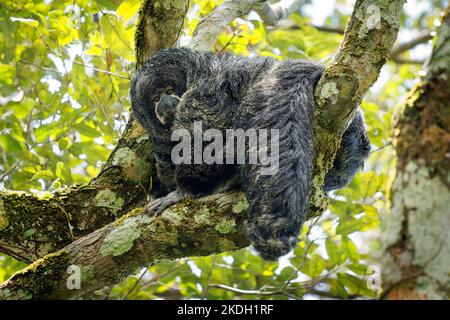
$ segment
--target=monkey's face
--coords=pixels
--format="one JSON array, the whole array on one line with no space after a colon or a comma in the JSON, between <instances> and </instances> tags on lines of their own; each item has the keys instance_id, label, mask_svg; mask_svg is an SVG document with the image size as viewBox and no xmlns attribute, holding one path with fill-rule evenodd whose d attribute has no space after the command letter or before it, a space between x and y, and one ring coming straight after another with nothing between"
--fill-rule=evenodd
<instances>
[{"instance_id":1,"label":"monkey's face","mask_svg":"<svg viewBox=\"0 0 450 320\"><path fill-rule=\"evenodd\" d=\"M153 95L152 100L155 106L154 111L157 118L163 125L172 124L176 108L181 99L176 94L172 86L168 85L162 93L157 94Z\"/></svg>"},{"instance_id":2,"label":"monkey's face","mask_svg":"<svg viewBox=\"0 0 450 320\"><path fill-rule=\"evenodd\" d=\"M131 89L132 109L133 113L142 126L148 130L158 129L158 128L166 130L172 124L176 109L181 97L186 89L184 77L174 66L168 65L160 67L153 65L141 70L133 81Z\"/></svg>"}]
</instances>

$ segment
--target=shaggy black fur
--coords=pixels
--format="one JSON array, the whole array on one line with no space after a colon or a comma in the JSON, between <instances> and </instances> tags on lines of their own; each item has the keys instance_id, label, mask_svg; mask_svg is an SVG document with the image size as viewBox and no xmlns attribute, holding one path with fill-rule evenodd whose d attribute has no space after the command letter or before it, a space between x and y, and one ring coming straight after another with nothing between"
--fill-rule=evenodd
<instances>
[{"instance_id":1,"label":"shaggy black fur","mask_svg":"<svg viewBox=\"0 0 450 320\"><path fill-rule=\"evenodd\" d=\"M169 195L150 204L150 211L159 211L188 195L196 196L225 190L241 184L250 204L248 224L248 235L254 247L264 259L273 260L289 252L298 243L298 235L305 218L312 177L313 151L312 115L314 107L313 91L324 70L324 66L313 62L297 60L278 61L274 59L260 57L248 58L224 54L214 55L210 53L193 51L188 49L165 49L157 53L142 66L132 83L131 89L132 109L134 116L151 134L158 170L159 185L156 191L159 196L173 190ZM176 143L170 141L172 130L183 128L192 133L194 121L203 121L203 130L215 128L223 131L228 128L239 129L279 129L280 139L279 172L274 175L260 175L261 164L229 165L174 165L171 161L171 150ZM368 156L370 146L362 116L358 113L345 133L332 170L327 174L324 189L328 191L342 187L349 182ZM157 115L155 111L155 102L161 95L165 100L164 108L159 106ZM169 86L175 90L170 96L163 92Z\"/></svg>"}]
</instances>

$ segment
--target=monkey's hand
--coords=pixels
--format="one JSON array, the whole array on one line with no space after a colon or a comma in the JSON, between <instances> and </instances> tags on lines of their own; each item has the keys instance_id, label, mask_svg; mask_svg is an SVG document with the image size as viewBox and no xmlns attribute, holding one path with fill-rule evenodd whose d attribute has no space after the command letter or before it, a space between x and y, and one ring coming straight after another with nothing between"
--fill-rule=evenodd
<instances>
[{"instance_id":1,"label":"monkey's hand","mask_svg":"<svg viewBox=\"0 0 450 320\"><path fill-rule=\"evenodd\" d=\"M184 199L188 196L188 194L178 189L174 191L163 197L156 199L147 205L145 209L145 213L152 216L157 215L172 205Z\"/></svg>"}]
</instances>

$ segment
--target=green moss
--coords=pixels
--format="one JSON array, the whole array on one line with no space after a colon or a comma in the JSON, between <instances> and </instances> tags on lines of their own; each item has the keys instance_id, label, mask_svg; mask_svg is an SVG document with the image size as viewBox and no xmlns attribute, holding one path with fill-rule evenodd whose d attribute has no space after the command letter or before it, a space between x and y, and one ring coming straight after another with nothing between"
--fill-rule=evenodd
<instances>
[{"instance_id":1,"label":"green moss","mask_svg":"<svg viewBox=\"0 0 450 320\"><path fill-rule=\"evenodd\" d=\"M324 99L328 99L334 104L335 104L339 96L339 90L338 90L336 82L332 81L325 83L322 87L321 91L320 92L320 98Z\"/></svg>"},{"instance_id":2,"label":"green moss","mask_svg":"<svg viewBox=\"0 0 450 320\"><path fill-rule=\"evenodd\" d=\"M180 223L182 221L183 217L178 212L174 211L169 208L169 209L164 210L164 211L161 215L162 217L175 225Z\"/></svg>"},{"instance_id":3,"label":"green moss","mask_svg":"<svg viewBox=\"0 0 450 320\"><path fill-rule=\"evenodd\" d=\"M185 1L183 0L166 0L161 2L160 2L163 6L165 10L178 9L184 9L185 7Z\"/></svg>"},{"instance_id":4,"label":"green moss","mask_svg":"<svg viewBox=\"0 0 450 320\"><path fill-rule=\"evenodd\" d=\"M36 261L23 270L18 272L12 276L7 285L16 293L18 298L23 299L39 299L54 298L58 288L63 281L66 275L66 271L69 264L69 255L66 251L62 250L55 253L50 254Z\"/></svg>"},{"instance_id":5,"label":"green moss","mask_svg":"<svg viewBox=\"0 0 450 320\"><path fill-rule=\"evenodd\" d=\"M113 165L129 165L133 163L137 158L137 157L134 151L127 147L123 147L119 149L118 149L114 155Z\"/></svg>"},{"instance_id":6,"label":"green moss","mask_svg":"<svg viewBox=\"0 0 450 320\"><path fill-rule=\"evenodd\" d=\"M125 132L125 139L130 140L136 140L141 139L142 141L141 137L146 136L148 137L148 133L147 132L137 121L133 121L131 124L131 128Z\"/></svg>"},{"instance_id":7,"label":"green moss","mask_svg":"<svg viewBox=\"0 0 450 320\"><path fill-rule=\"evenodd\" d=\"M116 227L121 225L128 219L132 217L136 217L144 213L144 208L135 208L113 222L113 226Z\"/></svg>"},{"instance_id":8,"label":"green moss","mask_svg":"<svg viewBox=\"0 0 450 320\"><path fill-rule=\"evenodd\" d=\"M19 297L20 300L30 300L33 296L31 292L27 290L19 289L17 293Z\"/></svg>"},{"instance_id":9,"label":"green moss","mask_svg":"<svg viewBox=\"0 0 450 320\"><path fill-rule=\"evenodd\" d=\"M156 239L162 243L164 243L170 245L177 245L178 243L178 233L176 229L171 230L167 228L163 225L158 225L157 232L155 236Z\"/></svg>"},{"instance_id":10,"label":"green moss","mask_svg":"<svg viewBox=\"0 0 450 320\"><path fill-rule=\"evenodd\" d=\"M136 183L147 184L148 182L148 176L143 172L149 172L151 169L151 163L146 159L138 158L135 152L131 149L127 147L123 147L118 149L113 156L112 165L120 165L127 178L131 180ZM148 134L141 132L142 128L138 127L140 129L131 129L130 137L138 134L137 139L141 139L137 142L148 139Z\"/></svg>"},{"instance_id":11,"label":"green moss","mask_svg":"<svg viewBox=\"0 0 450 320\"><path fill-rule=\"evenodd\" d=\"M107 208L115 215L117 215L118 211L121 210L124 203L124 201L121 197L117 197L115 192L110 191L112 190L107 189L106 190L102 190L98 192L98 193L95 197L96 204L94 204L98 207L103 207Z\"/></svg>"},{"instance_id":12,"label":"green moss","mask_svg":"<svg viewBox=\"0 0 450 320\"><path fill-rule=\"evenodd\" d=\"M102 256L112 255L117 256L121 255L131 249L134 243L134 240L140 236L140 231L138 227L139 217L130 217L120 226L111 231L105 238L101 247L100 248L100 252Z\"/></svg>"},{"instance_id":13,"label":"green moss","mask_svg":"<svg viewBox=\"0 0 450 320\"><path fill-rule=\"evenodd\" d=\"M94 266L88 265L90 266L82 266L81 269L81 281L82 285L84 284L88 284L93 280L95 279L95 270Z\"/></svg>"},{"instance_id":14,"label":"green moss","mask_svg":"<svg viewBox=\"0 0 450 320\"><path fill-rule=\"evenodd\" d=\"M4 208L4 205L3 200L0 200L0 231L5 229L8 225L8 220L6 216L6 212Z\"/></svg>"},{"instance_id":15,"label":"green moss","mask_svg":"<svg viewBox=\"0 0 450 320\"><path fill-rule=\"evenodd\" d=\"M0 300L4 300L8 299L11 295L11 291L9 289L5 288L6 289L0 289Z\"/></svg>"},{"instance_id":16,"label":"green moss","mask_svg":"<svg viewBox=\"0 0 450 320\"><path fill-rule=\"evenodd\" d=\"M141 143L143 141L149 140L150 138L149 134L147 133L145 133L143 134L136 139L137 144L138 143Z\"/></svg>"},{"instance_id":17,"label":"green moss","mask_svg":"<svg viewBox=\"0 0 450 320\"><path fill-rule=\"evenodd\" d=\"M206 225L212 224L211 219L211 210L207 207L205 207L195 212L194 217L194 221L199 224Z\"/></svg>"},{"instance_id":18,"label":"green moss","mask_svg":"<svg viewBox=\"0 0 450 320\"><path fill-rule=\"evenodd\" d=\"M223 238L219 240L219 245L220 251L229 251L234 250L237 248L236 244L232 241L228 239L224 238Z\"/></svg>"},{"instance_id":19,"label":"green moss","mask_svg":"<svg viewBox=\"0 0 450 320\"><path fill-rule=\"evenodd\" d=\"M246 199L244 197L244 199L240 201L233 205L232 210L234 213L238 214L246 211L249 207L249 205Z\"/></svg>"},{"instance_id":20,"label":"green moss","mask_svg":"<svg viewBox=\"0 0 450 320\"><path fill-rule=\"evenodd\" d=\"M222 234L227 234L235 230L236 222L234 219L229 219L221 218L217 224L216 223L215 229Z\"/></svg>"},{"instance_id":21,"label":"green moss","mask_svg":"<svg viewBox=\"0 0 450 320\"><path fill-rule=\"evenodd\" d=\"M372 0L370 1L362 1L360 6L356 9L355 16L357 19L361 21L359 31L359 37L364 38L371 29L377 29L381 28L381 21L377 21L381 19L397 29L399 27L400 19L400 15L402 7L405 1L376 0Z\"/></svg>"},{"instance_id":22,"label":"green moss","mask_svg":"<svg viewBox=\"0 0 450 320\"><path fill-rule=\"evenodd\" d=\"M430 285L448 289L450 269L450 239L448 235L448 225L442 221L450 221L450 191L438 176L433 176L428 168L409 161L397 175L393 188L391 213L388 220L384 221L384 228L385 248L394 247L398 249L389 251L394 256L385 261L386 277L390 282L394 282L404 277L409 268L423 268L426 275L424 281ZM439 295L439 290L434 290L435 294Z\"/></svg>"}]
</instances>

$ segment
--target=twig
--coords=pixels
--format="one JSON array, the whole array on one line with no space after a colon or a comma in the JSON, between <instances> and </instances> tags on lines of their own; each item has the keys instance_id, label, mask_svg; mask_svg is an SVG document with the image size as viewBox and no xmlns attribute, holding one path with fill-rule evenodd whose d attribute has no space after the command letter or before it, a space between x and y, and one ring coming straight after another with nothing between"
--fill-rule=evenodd
<instances>
[{"instance_id":1,"label":"twig","mask_svg":"<svg viewBox=\"0 0 450 320\"><path fill-rule=\"evenodd\" d=\"M432 39L433 38L432 31L428 30L423 30L417 37L410 40L406 42L396 45L392 50L390 54L390 59L393 60L399 56L400 54L413 48L420 44L424 43Z\"/></svg>"},{"instance_id":2,"label":"twig","mask_svg":"<svg viewBox=\"0 0 450 320\"><path fill-rule=\"evenodd\" d=\"M270 4L268 1L264 1L255 5L253 10L256 11L260 17L267 26L274 26L281 20L285 18L294 11L298 10L303 1L299 0L282 0L274 4Z\"/></svg>"}]
</instances>

